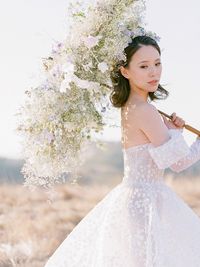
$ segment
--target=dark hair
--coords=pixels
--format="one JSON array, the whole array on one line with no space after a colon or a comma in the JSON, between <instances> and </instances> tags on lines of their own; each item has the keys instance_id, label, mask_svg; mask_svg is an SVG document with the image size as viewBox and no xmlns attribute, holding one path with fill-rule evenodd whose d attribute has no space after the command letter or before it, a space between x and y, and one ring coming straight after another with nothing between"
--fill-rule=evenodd
<instances>
[{"instance_id":1,"label":"dark hair","mask_svg":"<svg viewBox=\"0 0 200 267\"><path fill-rule=\"evenodd\" d=\"M142 45L146 45L146 46L150 45L156 48L160 55L161 55L161 51L159 46L155 40L148 36L136 36L136 37L132 39L132 41L124 50L127 59L126 62L122 61L118 62L114 67L113 65L113 69L110 74L111 79L113 86L113 90L110 95L110 100L114 107L123 107L128 99L130 93L130 89L129 80L122 75L120 70L120 66L122 66L127 67L134 53L142 47ZM168 97L169 93L166 89L164 89L159 83L158 88L155 92L149 92L148 95L148 99L149 97L151 102L152 101L156 99L165 99Z\"/></svg>"}]
</instances>

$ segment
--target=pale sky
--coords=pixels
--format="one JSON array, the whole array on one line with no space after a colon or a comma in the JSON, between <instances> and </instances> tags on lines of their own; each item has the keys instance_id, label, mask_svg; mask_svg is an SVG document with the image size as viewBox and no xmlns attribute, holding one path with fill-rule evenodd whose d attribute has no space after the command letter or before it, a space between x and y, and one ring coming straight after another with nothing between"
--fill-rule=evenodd
<instances>
[{"instance_id":1,"label":"pale sky","mask_svg":"<svg viewBox=\"0 0 200 267\"><path fill-rule=\"evenodd\" d=\"M0 156L5 156L14 158L18 158L20 149L19 140L14 131L16 124L14 113L24 99L24 91L38 84L38 79L41 72L41 58L49 55L52 45L54 41L62 41L65 37L67 26L67 20L66 13L68 0L17 0L19 1L10 0L6 1L0 1L0 30L1 34L0 53L0 91L1 95L0 102L0 118L1 122L0 141ZM185 119L186 123L200 130L200 109L199 105L200 93L199 79L200 75L200 31L199 27L200 23L200 0L170 0L166 1L156 0L147 0L147 6L146 19L148 29L156 32L161 38L160 45L162 52L161 58L162 60L163 70L160 83L171 93L167 100L157 101L154 105L158 108L169 114L173 112ZM120 129L115 128L105 131L104 139L120 141L121 134ZM184 129L185 140L191 143L196 136Z\"/></svg>"}]
</instances>

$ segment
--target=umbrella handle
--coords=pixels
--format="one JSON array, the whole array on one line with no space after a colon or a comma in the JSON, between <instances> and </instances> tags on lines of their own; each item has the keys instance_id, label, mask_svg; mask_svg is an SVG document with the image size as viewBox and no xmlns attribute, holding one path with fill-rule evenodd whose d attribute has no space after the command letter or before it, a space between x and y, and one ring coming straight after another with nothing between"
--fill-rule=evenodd
<instances>
[{"instance_id":1,"label":"umbrella handle","mask_svg":"<svg viewBox=\"0 0 200 267\"><path fill-rule=\"evenodd\" d=\"M183 124L185 125L183 127L192 132L198 135L199 137L200 135L200 131L193 127L187 124ZM167 114L162 111L159 110L157 111L166 117L170 119L172 119L173 118L172 114L171 116Z\"/></svg>"}]
</instances>

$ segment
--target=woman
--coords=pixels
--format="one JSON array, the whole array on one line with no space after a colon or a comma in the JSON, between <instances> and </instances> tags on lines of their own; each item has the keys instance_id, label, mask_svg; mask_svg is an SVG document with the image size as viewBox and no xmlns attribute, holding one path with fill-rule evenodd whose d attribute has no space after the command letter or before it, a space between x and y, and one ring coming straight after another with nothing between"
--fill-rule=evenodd
<instances>
[{"instance_id":1,"label":"woman","mask_svg":"<svg viewBox=\"0 0 200 267\"><path fill-rule=\"evenodd\" d=\"M112 70L111 76L114 88L110 98L114 106L121 108L123 153L124 159L124 175L121 183L115 187L81 220L48 260L45 267L149 267L200 267L200 219L181 198L165 184L163 176L165 168L170 168L176 172L186 169L200 159L200 140L198 136L189 148L182 135L184 120L173 113L173 121L162 118L156 108L149 102L155 99L167 98L168 93L159 83L162 69L160 48L155 40L148 36L136 36L125 50L126 62L122 62Z\"/></svg>"}]
</instances>

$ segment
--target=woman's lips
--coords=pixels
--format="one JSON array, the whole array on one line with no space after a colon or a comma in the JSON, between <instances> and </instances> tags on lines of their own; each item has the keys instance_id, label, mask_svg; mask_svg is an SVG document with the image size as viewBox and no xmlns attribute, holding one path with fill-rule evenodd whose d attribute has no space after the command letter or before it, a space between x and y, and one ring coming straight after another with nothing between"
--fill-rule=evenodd
<instances>
[{"instance_id":1,"label":"woman's lips","mask_svg":"<svg viewBox=\"0 0 200 267\"><path fill-rule=\"evenodd\" d=\"M158 84L158 81L151 81L153 82L148 82L149 84L154 85Z\"/></svg>"}]
</instances>

